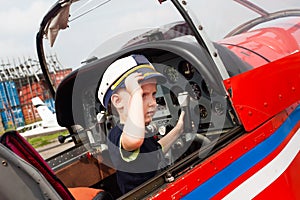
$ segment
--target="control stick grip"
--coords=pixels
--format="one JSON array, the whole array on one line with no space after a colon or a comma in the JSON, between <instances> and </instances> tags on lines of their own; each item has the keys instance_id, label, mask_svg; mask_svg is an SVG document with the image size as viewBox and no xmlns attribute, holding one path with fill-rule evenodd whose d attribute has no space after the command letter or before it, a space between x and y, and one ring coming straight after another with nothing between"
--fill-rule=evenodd
<instances>
[{"instance_id":1,"label":"control stick grip","mask_svg":"<svg viewBox=\"0 0 300 200\"><path fill-rule=\"evenodd\" d=\"M184 121L184 132L187 133L192 131L192 123L190 111L189 107L190 103L190 97L188 93L189 92L183 92L178 94L178 101L180 105L181 110L185 112Z\"/></svg>"}]
</instances>

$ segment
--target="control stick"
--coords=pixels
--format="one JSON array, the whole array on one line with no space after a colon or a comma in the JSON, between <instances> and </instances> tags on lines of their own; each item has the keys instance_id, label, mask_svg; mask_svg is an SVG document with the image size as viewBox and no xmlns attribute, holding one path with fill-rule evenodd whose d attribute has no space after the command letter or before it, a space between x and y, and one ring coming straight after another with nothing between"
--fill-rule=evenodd
<instances>
[{"instance_id":1,"label":"control stick","mask_svg":"<svg viewBox=\"0 0 300 200\"><path fill-rule=\"evenodd\" d=\"M183 92L178 94L178 101L180 105L181 110L185 112L184 121L184 132L186 133L190 133L192 130L192 124L190 111L189 107L190 103L190 95L189 97L188 92Z\"/></svg>"}]
</instances>

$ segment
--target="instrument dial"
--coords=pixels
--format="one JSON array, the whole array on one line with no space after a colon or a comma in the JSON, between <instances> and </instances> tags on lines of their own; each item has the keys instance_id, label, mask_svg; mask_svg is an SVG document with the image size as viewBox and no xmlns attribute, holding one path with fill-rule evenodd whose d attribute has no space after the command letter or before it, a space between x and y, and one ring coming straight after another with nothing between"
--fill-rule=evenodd
<instances>
[{"instance_id":1,"label":"instrument dial","mask_svg":"<svg viewBox=\"0 0 300 200\"><path fill-rule=\"evenodd\" d=\"M168 66L164 71L165 74L169 81L173 83L177 82L179 78L179 74L177 70L175 68Z\"/></svg>"},{"instance_id":2,"label":"instrument dial","mask_svg":"<svg viewBox=\"0 0 300 200\"><path fill-rule=\"evenodd\" d=\"M219 115L219 116L224 114L225 110L224 105L223 107L222 103L218 102L214 102L213 104L213 108L217 115Z\"/></svg>"},{"instance_id":3,"label":"instrument dial","mask_svg":"<svg viewBox=\"0 0 300 200\"><path fill-rule=\"evenodd\" d=\"M200 115L201 118L204 119L208 116L208 112L206 108L202 105L199 105L198 107Z\"/></svg>"},{"instance_id":4,"label":"instrument dial","mask_svg":"<svg viewBox=\"0 0 300 200\"><path fill-rule=\"evenodd\" d=\"M164 136L166 133L166 127L164 126L160 126L158 129L159 134L162 136Z\"/></svg>"},{"instance_id":5,"label":"instrument dial","mask_svg":"<svg viewBox=\"0 0 300 200\"><path fill-rule=\"evenodd\" d=\"M199 100L201 97L201 90L200 86L195 82L191 81L190 80L189 85L186 86L186 91L188 91L192 98L197 99L195 100Z\"/></svg>"},{"instance_id":6,"label":"instrument dial","mask_svg":"<svg viewBox=\"0 0 300 200\"><path fill-rule=\"evenodd\" d=\"M185 61L181 61L178 66L178 69L181 74L188 80L192 79L194 75L195 70L194 68L189 62Z\"/></svg>"}]
</instances>

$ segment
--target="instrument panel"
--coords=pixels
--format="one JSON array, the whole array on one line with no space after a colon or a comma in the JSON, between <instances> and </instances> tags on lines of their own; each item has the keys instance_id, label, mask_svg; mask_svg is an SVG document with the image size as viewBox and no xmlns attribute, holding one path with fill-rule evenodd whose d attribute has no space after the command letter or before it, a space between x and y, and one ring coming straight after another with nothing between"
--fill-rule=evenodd
<instances>
[{"instance_id":1,"label":"instrument panel","mask_svg":"<svg viewBox=\"0 0 300 200\"><path fill-rule=\"evenodd\" d=\"M178 95L183 92L187 92L190 100L189 109L195 132L200 133L205 133L211 130L219 129L219 125L221 122L225 126L221 128L231 127L233 125L227 113L227 104L224 105L224 98L220 96L210 87L202 76L197 67L192 65L191 63L179 56L174 55L152 57L151 60L156 69L166 76L168 82L159 86L161 91L162 92L158 92L159 96L157 99L158 109L160 113L160 120L156 120L154 115L153 123L157 122L158 129L169 129L167 128L160 128L159 124L167 124L165 123L161 123L161 119L164 117L172 126L176 124L176 121L172 119L175 115L177 119L180 113L181 107L178 101ZM160 111L162 107L166 110L168 110L166 115L162 116ZM160 102L164 102L162 106Z\"/></svg>"},{"instance_id":2,"label":"instrument panel","mask_svg":"<svg viewBox=\"0 0 300 200\"><path fill-rule=\"evenodd\" d=\"M208 122L209 111L208 111L210 103L210 93L206 84L202 77L196 68L186 60L183 60L178 57L177 58L173 58L162 61L157 65L154 64L158 71L164 74L168 80L168 82L162 86L167 97L166 98L170 101L166 101L169 108L172 111L180 109L180 106L178 100L178 95L184 91L188 92L190 99L190 109L192 118L197 124L206 122L199 122L204 120Z\"/></svg>"}]
</instances>

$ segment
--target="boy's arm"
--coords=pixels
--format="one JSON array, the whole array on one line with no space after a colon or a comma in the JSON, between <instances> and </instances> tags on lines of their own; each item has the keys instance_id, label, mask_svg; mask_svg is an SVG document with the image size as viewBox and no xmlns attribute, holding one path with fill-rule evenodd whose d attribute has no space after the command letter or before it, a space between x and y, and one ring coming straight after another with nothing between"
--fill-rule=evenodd
<instances>
[{"instance_id":1,"label":"boy's arm","mask_svg":"<svg viewBox=\"0 0 300 200\"><path fill-rule=\"evenodd\" d=\"M164 154L165 153L169 150L172 145L176 140L183 132L184 128L184 111L182 111L179 118L177 123L175 127L166 135L157 142L162 146L162 150Z\"/></svg>"},{"instance_id":2,"label":"boy's arm","mask_svg":"<svg viewBox=\"0 0 300 200\"><path fill-rule=\"evenodd\" d=\"M126 88L131 97L129 101L128 108L127 119L126 119L121 139L122 148L128 151L133 151L139 148L142 144L144 140L145 130L145 126L143 108L143 101L142 94L143 96L143 91L138 81L142 80L143 78L142 74L138 73L133 73L126 78L125 82Z\"/></svg>"}]
</instances>

